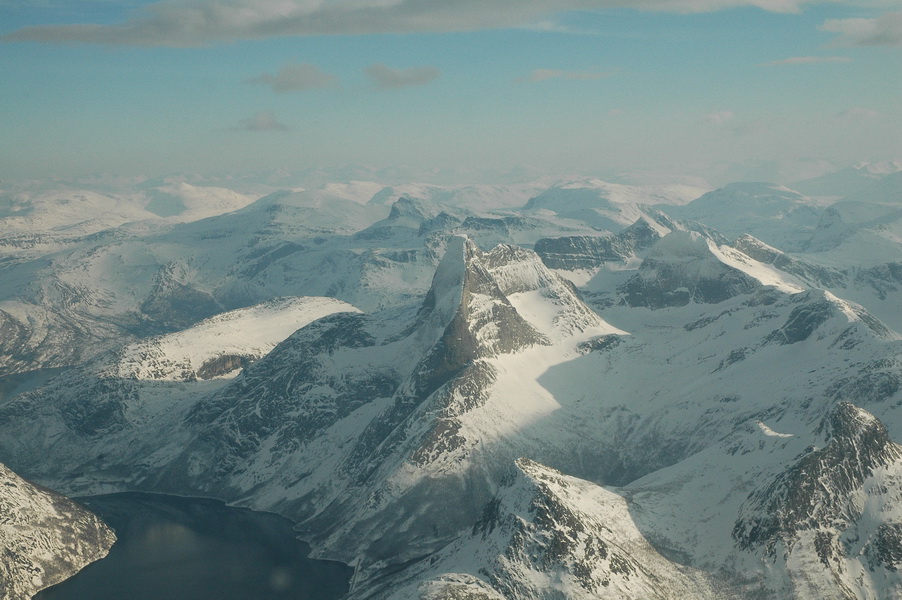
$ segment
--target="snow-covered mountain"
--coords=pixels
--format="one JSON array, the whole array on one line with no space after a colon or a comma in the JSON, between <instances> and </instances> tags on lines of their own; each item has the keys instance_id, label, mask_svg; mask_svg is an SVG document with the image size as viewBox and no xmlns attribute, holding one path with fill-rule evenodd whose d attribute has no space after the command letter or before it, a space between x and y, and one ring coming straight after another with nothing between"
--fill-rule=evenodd
<instances>
[{"instance_id":1,"label":"snow-covered mountain","mask_svg":"<svg viewBox=\"0 0 902 600\"><path fill-rule=\"evenodd\" d=\"M661 208L674 218L687 219L702 223L730 238L748 234L785 251L797 251L802 249L819 223L821 203L786 187L764 183L734 183L723 188L709 192L683 206Z\"/></svg>"},{"instance_id":2,"label":"snow-covered mountain","mask_svg":"<svg viewBox=\"0 0 902 600\"><path fill-rule=\"evenodd\" d=\"M482 514L471 530L433 556L389 583L385 597L436 600L463 598L493 599L563 597L576 599L591 598L655 599L714 598L715 594L706 576L701 572L670 561L657 552L636 527L625 498L587 481L568 476L528 459L519 459L511 477L485 506Z\"/></svg>"},{"instance_id":3,"label":"snow-covered mountain","mask_svg":"<svg viewBox=\"0 0 902 600\"><path fill-rule=\"evenodd\" d=\"M42 589L60 582L90 563L104 557L116 539L115 534L97 517L79 505L56 493L28 482L0 463L0 600L24 600Z\"/></svg>"},{"instance_id":4,"label":"snow-covered mountain","mask_svg":"<svg viewBox=\"0 0 902 600\"><path fill-rule=\"evenodd\" d=\"M657 186L633 186L610 183L595 179L588 179L557 184L529 200L524 209L527 214L539 211L549 211L561 217L585 222L599 230L615 232L633 223L643 215L643 206L662 205L682 205L700 196L705 190L685 185Z\"/></svg>"},{"instance_id":5,"label":"snow-covered mountain","mask_svg":"<svg viewBox=\"0 0 902 600\"><path fill-rule=\"evenodd\" d=\"M878 181L886 176L902 171L902 161L893 160L873 163L861 162L837 171L832 172L813 178L793 183L790 187L810 196L820 196L831 197L836 199L852 195L856 195L871 187Z\"/></svg>"},{"instance_id":6,"label":"snow-covered mountain","mask_svg":"<svg viewBox=\"0 0 902 600\"><path fill-rule=\"evenodd\" d=\"M772 598L888 598L899 592L899 481L902 387L899 245L892 197L850 198L827 207L790 189L742 183L702 196L582 181L541 191L519 209L502 188L377 187L361 182L274 193L233 212L184 224L131 224L75 240L69 249L2 262L7 372L64 364L72 367L35 388L40 378L0 398L0 461L69 495L138 489L210 496L291 516L317 555L342 560L357 567L350 598ZM456 196L490 199L492 210L481 210ZM868 249L888 252L864 261ZM77 344L93 339L90 355ZM893 177L879 180L892 193Z\"/></svg>"},{"instance_id":7,"label":"snow-covered mountain","mask_svg":"<svg viewBox=\"0 0 902 600\"><path fill-rule=\"evenodd\" d=\"M11 333L0 345L0 373L78 364L96 353L129 339L179 330L220 312L261 303L281 296L332 296L367 310L407 304L424 295L443 249L441 239L450 232L468 234L485 249L500 243L532 244L539 237L592 232L590 225L545 214L533 218L515 213L476 212L435 201L384 194L385 188L371 182L326 185L314 190L274 192L238 210L187 223L173 223L163 219L137 221L87 235L48 238L43 234L11 234L0 241L9 244L10 256L0 263L0 318ZM75 341L55 347L43 332L51 330L63 332L59 339ZM381 193L392 205L370 201Z\"/></svg>"},{"instance_id":8,"label":"snow-covered mountain","mask_svg":"<svg viewBox=\"0 0 902 600\"><path fill-rule=\"evenodd\" d=\"M277 299L251 307L218 314L185 330L148 339L124 347L109 368L108 378L179 381L235 376L239 370L267 354L291 332L315 320L336 312L357 312L353 306L335 299L302 297Z\"/></svg>"},{"instance_id":9,"label":"snow-covered mountain","mask_svg":"<svg viewBox=\"0 0 902 600\"><path fill-rule=\"evenodd\" d=\"M0 192L0 231L4 240L9 244L9 239L25 241L29 235L34 239L56 240L60 243L76 237L92 234L128 223L141 221L190 222L237 210L251 203L256 198L226 188L195 185L176 180L150 180L126 189L120 188L105 192L67 184L48 186L36 185Z\"/></svg>"}]
</instances>

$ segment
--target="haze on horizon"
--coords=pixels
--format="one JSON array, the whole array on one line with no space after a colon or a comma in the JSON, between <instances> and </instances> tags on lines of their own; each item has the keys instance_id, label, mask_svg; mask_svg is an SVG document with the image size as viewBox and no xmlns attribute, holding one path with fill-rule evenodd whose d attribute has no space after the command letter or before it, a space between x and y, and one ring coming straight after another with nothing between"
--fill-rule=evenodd
<instances>
[{"instance_id":1,"label":"haze on horizon","mask_svg":"<svg viewBox=\"0 0 902 600\"><path fill-rule=\"evenodd\" d=\"M298 170L360 164L426 174L442 168L461 173L585 174L653 179L697 178L716 185L741 178L791 182L858 162L902 159L902 12L893 0L549 0L472 3L455 0L394 0L387 2L340 0L163 0L0 0L0 61L6 84L0 100L0 179L67 177L96 172L143 176L175 172L221 173L270 169Z\"/></svg>"}]
</instances>

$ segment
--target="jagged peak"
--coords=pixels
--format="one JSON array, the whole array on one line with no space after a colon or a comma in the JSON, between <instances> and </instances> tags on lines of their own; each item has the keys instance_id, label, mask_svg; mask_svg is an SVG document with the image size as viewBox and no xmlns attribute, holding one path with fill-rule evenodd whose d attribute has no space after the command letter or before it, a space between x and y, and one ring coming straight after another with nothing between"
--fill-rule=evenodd
<instances>
[{"instance_id":1,"label":"jagged peak","mask_svg":"<svg viewBox=\"0 0 902 600\"><path fill-rule=\"evenodd\" d=\"M516 467L525 475L534 481L538 481L550 476L560 477L564 474L553 468L544 465L526 457L521 457L515 460Z\"/></svg>"},{"instance_id":2,"label":"jagged peak","mask_svg":"<svg viewBox=\"0 0 902 600\"><path fill-rule=\"evenodd\" d=\"M828 440L836 440L844 442L859 440L869 437L879 442L883 445L890 442L888 432L882 422L873 415L848 401L840 401L824 419L818 431L824 431Z\"/></svg>"},{"instance_id":3,"label":"jagged peak","mask_svg":"<svg viewBox=\"0 0 902 600\"><path fill-rule=\"evenodd\" d=\"M881 340L894 340L898 337L883 323L860 306L837 297L828 291L817 289L808 289L792 295L788 300L796 305L783 325L769 334L765 340L765 343L792 344L806 340L816 331L829 324L831 329L822 330L837 336L833 344L846 348L851 348L862 340L861 333L865 332Z\"/></svg>"},{"instance_id":4,"label":"jagged peak","mask_svg":"<svg viewBox=\"0 0 902 600\"><path fill-rule=\"evenodd\" d=\"M534 251L512 245L500 244L484 255L484 262L505 295L520 292L542 289L550 286L556 281L556 277L544 264L539 256Z\"/></svg>"},{"instance_id":5,"label":"jagged peak","mask_svg":"<svg viewBox=\"0 0 902 600\"><path fill-rule=\"evenodd\" d=\"M406 332L415 336L423 350L430 348L415 379L416 396L430 393L475 360L517 351L533 345L546 345L550 342L520 315L503 292L485 263L485 254L466 236L454 236L448 239L446 251L434 275L432 285L414 323L413 329Z\"/></svg>"},{"instance_id":6,"label":"jagged peak","mask_svg":"<svg viewBox=\"0 0 902 600\"><path fill-rule=\"evenodd\" d=\"M412 198L408 196L400 196L391 206L388 218L390 220L398 220L404 218L423 221L434 216L434 211L427 210L424 202Z\"/></svg>"},{"instance_id":7,"label":"jagged peak","mask_svg":"<svg viewBox=\"0 0 902 600\"><path fill-rule=\"evenodd\" d=\"M772 246L749 234L742 234L733 242L732 247L745 253L759 260L763 260L756 257L751 253L757 253L772 260L779 256L785 255L784 252Z\"/></svg>"},{"instance_id":8,"label":"jagged peak","mask_svg":"<svg viewBox=\"0 0 902 600\"><path fill-rule=\"evenodd\" d=\"M710 304L720 302L740 294L750 293L765 286L770 286L788 294L794 294L804 291L804 287L796 283L794 278L771 265L756 260L741 251L727 245L719 245L707 235L694 231L673 231L659 240L649 251L639 268L639 272L618 289L625 295L624 302L632 306L644 305L653 308L685 305L691 301Z\"/></svg>"},{"instance_id":9,"label":"jagged peak","mask_svg":"<svg viewBox=\"0 0 902 600\"><path fill-rule=\"evenodd\" d=\"M861 516L862 506L860 495L865 482L879 468L892 466L902 460L902 447L892 442L885 426L873 415L849 402L840 402L823 420L816 431L827 441L822 448L812 447L768 484L752 492L743 506L733 531L733 536L740 548L748 549L762 544L769 553L773 553L776 543L782 541L791 547L798 532L826 528L844 529Z\"/></svg>"},{"instance_id":10,"label":"jagged peak","mask_svg":"<svg viewBox=\"0 0 902 600\"><path fill-rule=\"evenodd\" d=\"M632 224L617 234L620 238L631 237L638 237L643 238L654 237L661 238L673 231L681 229L679 225L669 217L660 211L654 211L654 216L647 214L643 214Z\"/></svg>"},{"instance_id":11,"label":"jagged peak","mask_svg":"<svg viewBox=\"0 0 902 600\"><path fill-rule=\"evenodd\" d=\"M421 312L426 311L438 315L441 320L447 323L458 308L467 269L468 256L472 256L474 251L472 242L465 236L450 236L446 242L445 252L434 273L431 285Z\"/></svg>"},{"instance_id":12,"label":"jagged peak","mask_svg":"<svg viewBox=\"0 0 902 600\"><path fill-rule=\"evenodd\" d=\"M693 578L691 570L679 568L657 553L636 528L624 498L590 482L570 476L527 458L519 458L513 478L485 508L482 519L474 527L472 535L495 542L490 562L478 570L494 588L508 598L537 598L558 597L579 598L602 597L637 598L710 597L710 590Z\"/></svg>"}]
</instances>

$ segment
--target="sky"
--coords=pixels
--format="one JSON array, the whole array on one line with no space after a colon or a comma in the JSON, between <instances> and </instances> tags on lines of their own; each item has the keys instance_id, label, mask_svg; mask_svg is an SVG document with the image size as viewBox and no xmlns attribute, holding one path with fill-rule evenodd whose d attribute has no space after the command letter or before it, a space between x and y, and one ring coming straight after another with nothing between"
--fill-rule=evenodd
<instances>
[{"instance_id":1,"label":"sky","mask_svg":"<svg viewBox=\"0 0 902 600\"><path fill-rule=\"evenodd\" d=\"M581 174L622 180L703 181L716 185L743 179L790 182L863 161L902 160L902 5L896 0L165 0L0 0L0 181L108 173L127 176L158 176L179 172L215 174L273 170L340 169L349 165L402 169L423 180L440 171L467 178Z\"/></svg>"}]
</instances>

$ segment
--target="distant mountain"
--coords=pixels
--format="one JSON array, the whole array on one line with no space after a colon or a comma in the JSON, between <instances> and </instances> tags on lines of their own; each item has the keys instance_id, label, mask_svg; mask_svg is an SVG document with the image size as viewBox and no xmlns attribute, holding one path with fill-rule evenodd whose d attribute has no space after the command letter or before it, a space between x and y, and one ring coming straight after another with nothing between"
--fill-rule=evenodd
<instances>
[{"instance_id":1,"label":"distant mountain","mask_svg":"<svg viewBox=\"0 0 902 600\"><path fill-rule=\"evenodd\" d=\"M877 182L886 176L902 171L902 161L887 161L875 163L857 163L844 169L790 184L792 188L797 190L806 195L839 198L858 194L873 186Z\"/></svg>"},{"instance_id":2,"label":"distant mountain","mask_svg":"<svg viewBox=\"0 0 902 600\"><path fill-rule=\"evenodd\" d=\"M817 201L785 187L766 183L734 183L703 195L684 206L661 208L674 218L690 220L705 224L731 239L747 233L785 251L798 251L804 249L804 244L817 226L822 207Z\"/></svg>"},{"instance_id":3,"label":"distant mountain","mask_svg":"<svg viewBox=\"0 0 902 600\"><path fill-rule=\"evenodd\" d=\"M866 190L834 203L824 210L816 228L804 248L805 253L816 253L835 263L864 267L872 267L882 264L902 262L899 241L902 237L902 173L885 176Z\"/></svg>"},{"instance_id":4,"label":"distant mountain","mask_svg":"<svg viewBox=\"0 0 902 600\"><path fill-rule=\"evenodd\" d=\"M662 186L632 186L608 183L597 179L592 179L558 184L530 199L523 209L527 215L538 211L549 211L560 217L585 222L599 230L615 232L633 223L643 215L643 206L664 205L682 205L702 194L704 190L684 185Z\"/></svg>"}]
</instances>

